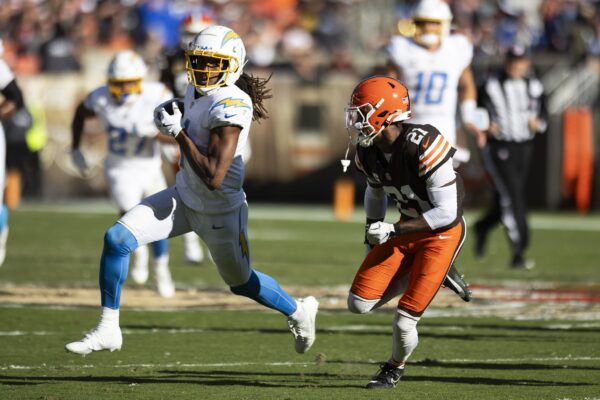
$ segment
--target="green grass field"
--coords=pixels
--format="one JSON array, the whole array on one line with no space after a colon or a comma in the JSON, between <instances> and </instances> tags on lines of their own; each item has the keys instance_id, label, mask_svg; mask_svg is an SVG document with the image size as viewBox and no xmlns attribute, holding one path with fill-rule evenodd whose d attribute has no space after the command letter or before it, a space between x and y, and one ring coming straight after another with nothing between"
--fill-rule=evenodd
<instances>
[{"instance_id":1,"label":"green grass field","mask_svg":"<svg viewBox=\"0 0 600 400\"><path fill-rule=\"evenodd\" d=\"M364 316L353 315L340 309L324 309L319 313L317 342L307 355L296 355L284 318L275 312L207 309L133 309L124 304L121 319L124 336L123 351L112 353L102 352L83 357L67 354L62 347L94 326L98 315L97 308L72 306L60 307L9 302L8 287L96 288L103 232L116 219L105 206L88 206L93 213L86 213L83 206L60 207L29 206L11 213L8 257L0 272L0 399L69 399L92 398L155 399L171 398L238 399L392 399L600 399L600 274L599 266L600 216L532 214L532 244L529 255L538 262L534 271L508 270L507 242L499 228L490 239L489 256L483 263L472 259L472 242L468 239L458 264L475 288L476 298L468 305L435 309L419 323L420 343L395 391L373 392L362 389L381 361L389 356L392 314L389 309ZM321 208L251 206L249 232L253 261L257 268L272 275L292 291L349 286L362 254L362 218L358 212L352 222L331 222L331 211ZM565 314L528 314L528 303L477 299L477 288L491 287L538 287L584 291L588 301L531 302L548 308L565 307ZM197 267L182 264L182 240L171 241L172 270L179 292L190 288L227 289L210 263ZM517 311L509 318L499 311L512 308Z\"/></svg>"}]
</instances>

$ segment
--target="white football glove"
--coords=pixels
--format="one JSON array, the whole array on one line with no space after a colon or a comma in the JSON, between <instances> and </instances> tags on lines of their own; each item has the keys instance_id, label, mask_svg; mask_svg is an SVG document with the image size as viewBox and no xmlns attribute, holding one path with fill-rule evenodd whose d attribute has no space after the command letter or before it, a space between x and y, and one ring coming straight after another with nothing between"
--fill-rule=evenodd
<instances>
[{"instance_id":1,"label":"white football glove","mask_svg":"<svg viewBox=\"0 0 600 400\"><path fill-rule=\"evenodd\" d=\"M369 225L366 234L366 238L369 244L374 245L385 243L391 236L395 232L393 224L382 222L376 222Z\"/></svg>"},{"instance_id":2,"label":"white football glove","mask_svg":"<svg viewBox=\"0 0 600 400\"><path fill-rule=\"evenodd\" d=\"M71 158L72 162L82 176L86 177L89 171L89 168L86 161L84 156L80 149L76 149L71 152Z\"/></svg>"},{"instance_id":3,"label":"white football glove","mask_svg":"<svg viewBox=\"0 0 600 400\"><path fill-rule=\"evenodd\" d=\"M154 122L159 131L165 134L175 137L180 133L182 129L181 122L182 114L177 104L177 99L173 99L160 105L154 110ZM171 115L166 109L166 107L169 103L172 104L173 113Z\"/></svg>"}]
</instances>

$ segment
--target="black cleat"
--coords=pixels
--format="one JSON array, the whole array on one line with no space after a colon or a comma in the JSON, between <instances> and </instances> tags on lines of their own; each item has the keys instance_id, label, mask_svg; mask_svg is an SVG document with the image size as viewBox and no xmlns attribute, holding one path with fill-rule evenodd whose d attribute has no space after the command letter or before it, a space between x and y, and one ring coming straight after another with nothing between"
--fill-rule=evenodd
<instances>
[{"instance_id":1,"label":"black cleat","mask_svg":"<svg viewBox=\"0 0 600 400\"><path fill-rule=\"evenodd\" d=\"M515 255L512 260L511 265L510 265L512 269L531 269L535 267L535 261L530 259L527 259L520 255Z\"/></svg>"},{"instance_id":2,"label":"black cleat","mask_svg":"<svg viewBox=\"0 0 600 400\"><path fill-rule=\"evenodd\" d=\"M370 382L366 386L367 389L391 389L395 387L400 380L404 372L404 368L400 368L394 367L387 363L385 363L380 366L380 369L376 375L372 377Z\"/></svg>"},{"instance_id":3,"label":"black cleat","mask_svg":"<svg viewBox=\"0 0 600 400\"><path fill-rule=\"evenodd\" d=\"M469 289L469 285L464 279L464 275L459 274L454 264L452 264L443 283L443 287L447 287L456 293L463 301L468 302L471 300L472 291Z\"/></svg>"}]
</instances>

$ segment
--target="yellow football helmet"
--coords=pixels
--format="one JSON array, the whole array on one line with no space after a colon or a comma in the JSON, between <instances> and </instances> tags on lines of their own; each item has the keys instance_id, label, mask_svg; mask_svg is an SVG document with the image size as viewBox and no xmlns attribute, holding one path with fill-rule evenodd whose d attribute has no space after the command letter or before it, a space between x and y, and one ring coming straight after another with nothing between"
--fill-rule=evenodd
<instances>
[{"instance_id":1,"label":"yellow football helmet","mask_svg":"<svg viewBox=\"0 0 600 400\"><path fill-rule=\"evenodd\" d=\"M204 94L213 89L223 86L234 85L241 75L246 61L246 53L244 45L238 34L227 27L215 25L202 30L189 45L186 51L186 68L190 84L194 86L198 92Z\"/></svg>"},{"instance_id":2,"label":"yellow football helmet","mask_svg":"<svg viewBox=\"0 0 600 400\"><path fill-rule=\"evenodd\" d=\"M422 0L417 7L414 14L413 21L415 25L414 40L418 43L424 46L434 46L440 44L444 37L450 34L450 26L453 16L447 3L441 0Z\"/></svg>"},{"instance_id":3,"label":"yellow football helmet","mask_svg":"<svg viewBox=\"0 0 600 400\"><path fill-rule=\"evenodd\" d=\"M141 93L142 87L142 82L146 74L147 68L142 58L135 52L131 50L126 50L117 53L111 61L108 68L108 90L113 98L118 103L123 103L131 99L136 95Z\"/></svg>"}]
</instances>

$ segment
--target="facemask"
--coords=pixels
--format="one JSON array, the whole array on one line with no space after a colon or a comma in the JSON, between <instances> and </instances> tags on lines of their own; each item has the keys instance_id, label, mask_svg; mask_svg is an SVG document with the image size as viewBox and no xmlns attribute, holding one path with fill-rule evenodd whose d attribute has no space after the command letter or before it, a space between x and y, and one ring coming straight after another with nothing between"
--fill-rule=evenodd
<instances>
[{"instance_id":1,"label":"facemask","mask_svg":"<svg viewBox=\"0 0 600 400\"><path fill-rule=\"evenodd\" d=\"M438 34L434 33L425 33L419 36L419 42L427 46L436 45L440 43L440 37Z\"/></svg>"}]
</instances>

